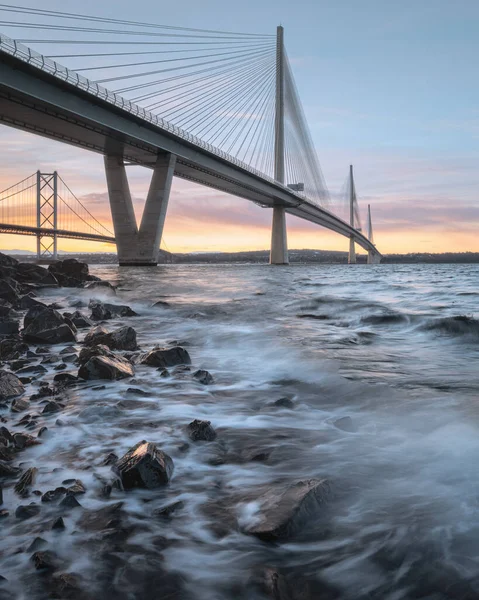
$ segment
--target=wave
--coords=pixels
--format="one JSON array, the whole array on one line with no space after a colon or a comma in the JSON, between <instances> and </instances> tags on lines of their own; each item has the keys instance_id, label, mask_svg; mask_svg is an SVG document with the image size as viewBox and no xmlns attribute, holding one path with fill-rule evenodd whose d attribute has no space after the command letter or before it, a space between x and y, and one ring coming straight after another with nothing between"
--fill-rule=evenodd
<instances>
[{"instance_id":1,"label":"wave","mask_svg":"<svg viewBox=\"0 0 479 600\"><path fill-rule=\"evenodd\" d=\"M422 329L433 331L444 334L454 336L468 336L479 337L479 320L475 319L472 317L464 315L458 315L458 316L439 318L431 321L422 325Z\"/></svg>"},{"instance_id":2,"label":"wave","mask_svg":"<svg viewBox=\"0 0 479 600\"><path fill-rule=\"evenodd\" d=\"M376 314L368 315L361 317L361 323L371 325L382 325L395 324L406 323L410 321L410 316L401 313L389 312L388 313Z\"/></svg>"}]
</instances>

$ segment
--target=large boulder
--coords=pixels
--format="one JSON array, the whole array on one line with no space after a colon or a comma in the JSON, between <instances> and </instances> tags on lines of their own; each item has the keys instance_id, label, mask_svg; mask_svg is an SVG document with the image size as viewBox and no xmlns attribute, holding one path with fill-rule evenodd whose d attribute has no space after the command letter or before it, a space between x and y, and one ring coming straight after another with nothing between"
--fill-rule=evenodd
<instances>
[{"instance_id":1,"label":"large boulder","mask_svg":"<svg viewBox=\"0 0 479 600\"><path fill-rule=\"evenodd\" d=\"M6 300L2 299L0 299L0 318L3 319L9 316L13 308L11 303Z\"/></svg>"},{"instance_id":2,"label":"large boulder","mask_svg":"<svg viewBox=\"0 0 479 600\"><path fill-rule=\"evenodd\" d=\"M216 439L217 435L215 431L211 425L211 421L206 421L194 419L187 427L188 435L192 441L212 441Z\"/></svg>"},{"instance_id":3,"label":"large boulder","mask_svg":"<svg viewBox=\"0 0 479 600\"><path fill-rule=\"evenodd\" d=\"M155 444L143 440L130 449L124 456L117 461L113 468L114 472L118 475L123 485L124 489L131 489L136 487L152 489L165 485L170 481L173 471L174 466L171 457L158 448Z\"/></svg>"},{"instance_id":4,"label":"large boulder","mask_svg":"<svg viewBox=\"0 0 479 600\"><path fill-rule=\"evenodd\" d=\"M12 267L16 267L19 263L19 261L12 257L0 252L0 266Z\"/></svg>"},{"instance_id":5,"label":"large boulder","mask_svg":"<svg viewBox=\"0 0 479 600\"><path fill-rule=\"evenodd\" d=\"M116 355L105 345L100 344L92 346L86 346L82 348L79 354L77 363L81 366L87 363L92 357L97 356L106 356L112 358L116 358Z\"/></svg>"},{"instance_id":6,"label":"large boulder","mask_svg":"<svg viewBox=\"0 0 479 600\"><path fill-rule=\"evenodd\" d=\"M61 286L68 287L82 287L85 282L89 281L89 271L88 264L79 261L76 259L72 258L55 262L48 267L49 272L56 278Z\"/></svg>"},{"instance_id":7,"label":"large boulder","mask_svg":"<svg viewBox=\"0 0 479 600\"><path fill-rule=\"evenodd\" d=\"M136 312L126 305L116 305L108 303L104 303L97 301L93 301L90 303L91 313L91 319L95 321L107 320L115 318L135 316L138 316Z\"/></svg>"},{"instance_id":8,"label":"large boulder","mask_svg":"<svg viewBox=\"0 0 479 600\"><path fill-rule=\"evenodd\" d=\"M83 328L92 327L93 325L92 321L87 317L83 315L80 311L76 311L72 313L65 312L63 316L68 319L74 324L76 328Z\"/></svg>"},{"instance_id":9,"label":"large boulder","mask_svg":"<svg viewBox=\"0 0 479 600\"><path fill-rule=\"evenodd\" d=\"M284 489L272 489L258 499L259 509L258 517L253 524L246 529L247 533L254 535L264 541L272 541L288 539L310 519L316 515L331 493L329 481L322 479L312 479L304 481L300 481Z\"/></svg>"},{"instance_id":10,"label":"large boulder","mask_svg":"<svg viewBox=\"0 0 479 600\"><path fill-rule=\"evenodd\" d=\"M19 287L13 279L7 279L2 276L2 284L0 287L0 299L4 300L8 302L14 306L16 306L19 300Z\"/></svg>"},{"instance_id":11,"label":"large boulder","mask_svg":"<svg viewBox=\"0 0 479 600\"><path fill-rule=\"evenodd\" d=\"M35 306L40 307L46 308L46 305L35 298L30 293L25 295L20 298L18 304L18 308L25 310L27 310Z\"/></svg>"},{"instance_id":12,"label":"large boulder","mask_svg":"<svg viewBox=\"0 0 479 600\"><path fill-rule=\"evenodd\" d=\"M68 343L76 341L75 334L60 313L49 307L35 306L28 310L24 320L24 329L22 333L24 339L33 343L46 344Z\"/></svg>"},{"instance_id":13,"label":"large boulder","mask_svg":"<svg viewBox=\"0 0 479 600\"><path fill-rule=\"evenodd\" d=\"M136 350L138 346L137 345L136 332L133 328L126 326L111 332L102 326L98 326L93 329L85 336L84 343L85 345L89 346L101 344L106 346L112 350Z\"/></svg>"},{"instance_id":14,"label":"large boulder","mask_svg":"<svg viewBox=\"0 0 479 600\"><path fill-rule=\"evenodd\" d=\"M109 356L94 356L79 368L78 377L87 380L94 380L99 379L116 380L134 376L133 366L127 360L120 356L111 357Z\"/></svg>"},{"instance_id":15,"label":"large boulder","mask_svg":"<svg viewBox=\"0 0 479 600\"><path fill-rule=\"evenodd\" d=\"M103 294L112 295L116 295L116 290L114 286L110 283L106 281L96 280L92 281L85 286L89 290L100 290Z\"/></svg>"},{"instance_id":16,"label":"large boulder","mask_svg":"<svg viewBox=\"0 0 479 600\"><path fill-rule=\"evenodd\" d=\"M191 364L191 360L187 351L183 347L177 346L169 348L156 348L147 353L140 358L140 363L150 366L161 368L173 367L174 366Z\"/></svg>"},{"instance_id":17,"label":"large boulder","mask_svg":"<svg viewBox=\"0 0 479 600\"><path fill-rule=\"evenodd\" d=\"M15 337L11 338L0 340L0 360L5 361L18 359L22 355L26 353L29 349L28 345L23 342L19 337Z\"/></svg>"},{"instance_id":18,"label":"large boulder","mask_svg":"<svg viewBox=\"0 0 479 600\"><path fill-rule=\"evenodd\" d=\"M0 401L2 401L23 394L25 390L23 385L17 376L9 372L4 370L0 370Z\"/></svg>"},{"instance_id":19,"label":"large boulder","mask_svg":"<svg viewBox=\"0 0 479 600\"><path fill-rule=\"evenodd\" d=\"M58 282L54 275L47 269L39 265L31 263L19 263L16 267L16 274L15 279L23 283L34 283L40 286L58 286Z\"/></svg>"}]
</instances>

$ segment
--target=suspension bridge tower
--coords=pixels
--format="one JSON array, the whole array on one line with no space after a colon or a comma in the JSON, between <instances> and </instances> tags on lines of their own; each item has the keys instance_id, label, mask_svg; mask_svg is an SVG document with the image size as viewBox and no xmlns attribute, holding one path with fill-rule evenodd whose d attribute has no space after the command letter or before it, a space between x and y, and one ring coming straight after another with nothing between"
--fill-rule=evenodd
<instances>
[{"instance_id":1,"label":"suspension bridge tower","mask_svg":"<svg viewBox=\"0 0 479 600\"><path fill-rule=\"evenodd\" d=\"M42 173L37 170L36 177L36 224L38 229L54 230L53 232L37 233L37 260L57 260L57 242L58 216L58 174L55 170L53 173Z\"/></svg>"}]
</instances>

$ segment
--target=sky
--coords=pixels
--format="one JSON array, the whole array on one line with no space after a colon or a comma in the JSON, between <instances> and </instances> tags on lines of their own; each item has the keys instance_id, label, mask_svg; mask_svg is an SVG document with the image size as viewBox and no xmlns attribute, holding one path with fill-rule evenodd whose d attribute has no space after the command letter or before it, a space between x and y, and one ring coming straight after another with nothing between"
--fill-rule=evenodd
<instances>
[{"instance_id":1,"label":"sky","mask_svg":"<svg viewBox=\"0 0 479 600\"><path fill-rule=\"evenodd\" d=\"M213 0L184 0L180 3L152 0L85 0L79 5L76 0L42 0L42 8L187 27L274 34L279 23L285 27L285 43L327 186L334 196L343 186L350 163L354 165L360 209L365 222L367 203L371 204L375 241L382 253L411 252L479 251L479 79L476 72L479 53L479 2L475 0L294 0L245 0L235 3ZM173 252L267 249L270 242L271 211L242 200L175 178L170 198L162 246ZM109 210L102 156L0 125L0 191L37 170L58 171L71 188L102 221L109 222ZM288 247L347 250L347 239L288 215ZM132 166L129 170L130 184L138 216L147 191L151 171ZM1 235L0 248L35 249L35 238ZM112 247L92 243L62 240L59 249L74 251L106 251ZM35 6L33 2L10 0L16 6Z\"/></svg>"}]
</instances>

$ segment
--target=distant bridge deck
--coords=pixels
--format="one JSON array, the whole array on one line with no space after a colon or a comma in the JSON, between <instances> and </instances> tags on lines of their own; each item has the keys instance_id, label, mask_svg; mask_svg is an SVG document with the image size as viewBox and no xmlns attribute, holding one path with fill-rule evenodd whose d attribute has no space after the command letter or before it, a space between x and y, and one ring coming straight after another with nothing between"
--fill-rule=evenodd
<instances>
[{"instance_id":1,"label":"distant bridge deck","mask_svg":"<svg viewBox=\"0 0 479 600\"><path fill-rule=\"evenodd\" d=\"M115 244L115 238L93 234L57 229L41 228L18 225L4 224L0 223L0 233L11 234L36 236L40 235L53 237L55 235L62 238L91 241L95 241Z\"/></svg>"}]
</instances>

